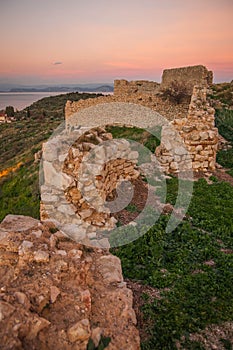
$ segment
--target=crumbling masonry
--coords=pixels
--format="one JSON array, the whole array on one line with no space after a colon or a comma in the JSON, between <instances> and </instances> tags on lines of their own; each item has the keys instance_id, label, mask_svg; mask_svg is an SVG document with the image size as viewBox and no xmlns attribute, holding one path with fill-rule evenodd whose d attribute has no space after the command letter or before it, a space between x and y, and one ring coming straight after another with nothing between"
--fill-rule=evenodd
<instances>
[{"instance_id":1,"label":"crumbling masonry","mask_svg":"<svg viewBox=\"0 0 233 350\"><path fill-rule=\"evenodd\" d=\"M212 83L213 73L207 70L205 66L201 66L186 67L174 69L166 69L163 73L161 84L147 81L135 81L129 82L125 80L116 80L114 86L114 94L109 96L99 97L95 99L82 100L77 102L67 101L65 112L67 126L71 126L75 118L69 118L83 109L101 104L116 102L124 102L138 104L149 108L157 112L170 121L170 125L163 126L161 136L161 144L156 150L157 159L166 173L175 173L188 170L207 172L215 170L216 154L218 143L218 131L214 124L214 110L209 104L207 100L207 92L208 88ZM168 100L164 101L163 96L164 90L169 88L174 82L187 88L191 96L191 101L177 104ZM183 147L177 144L175 135L176 131L183 142ZM115 124L116 120L109 118L109 124ZM75 120L76 126L79 121Z\"/></svg>"},{"instance_id":2,"label":"crumbling masonry","mask_svg":"<svg viewBox=\"0 0 233 350\"><path fill-rule=\"evenodd\" d=\"M77 241L90 245L109 249L109 240L101 233L107 230L113 230L116 226L116 221L106 204L106 200L121 183L128 180L135 180L138 176L140 167L136 166L139 154L136 150L132 151L130 144L127 140L113 140L111 134L102 126L117 123L135 125L140 121L143 127L145 120L145 114L142 108L153 112L149 117L150 126L157 125L159 117L156 121L156 111L166 118L161 131L161 143L156 149L152 162L156 161L163 173L179 173L197 171L207 172L215 169L216 154L218 143L218 131L214 124L214 110L207 101L207 87L210 78L210 74L204 67L195 67L195 80L187 82L195 84L199 70L200 85L194 85L190 101L178 104L163 99L162 92L157 83L149 82L133 82L115 81L116 94L75 102L68 101L66 105L66 128L63 133L49 140L43 147L43 186L41 186L41 216L42 220L54 218L60 224L59 229ZM95 118L100 118L98 127L93 128L88 125L87 119L93 120L93 107L95 111ZM133 107L133 114L128 118L131 107L136 105L141 112L136 116L137 109ZM111 113L113 107L119 108L121 113L117 116ZM182 70L177 69L177 82L181 74ZM193 68L184 68L190 76ZM165 80L168 82L169 73L167 71ZM174 78L175 73L173 69L170 75ZM128 107L123 111L123 105ZM122 104L118 102L127 102Z\"/></svg>"}]
</instances>

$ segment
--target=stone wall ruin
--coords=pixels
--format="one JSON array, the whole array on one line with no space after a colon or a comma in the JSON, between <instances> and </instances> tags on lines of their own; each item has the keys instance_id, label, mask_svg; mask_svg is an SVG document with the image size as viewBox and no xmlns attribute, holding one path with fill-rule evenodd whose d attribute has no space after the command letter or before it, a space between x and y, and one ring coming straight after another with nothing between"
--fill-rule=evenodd
<instances>
[{"instance_id":1,"label":"stone wall ruin","mask_svg":"<svg viewBox=\"0 0 233 350\"><path fill-rule=\"evenodd\" d=\"M138 157L138 151L131 151L130 145L127 140L112 140L112 135L103 128L99 127L86 131L82 128L77 131L77 138L70 146L69 141L69 133L60 137L56 137L44 144L43 155L43 165L44 183L41 187L41 216L42 220L52 219L57 221L57 225L62 232L67 233L75 240L91 246L96 246L104 248L110 248L108 238L96 239L98 232L105 230L110 230L114 228L116 223L116 219L110 215L110 210L105 204L107 198L112 196L113 191L123 182L129 180L137 179L139 175L136 165Z\"/></svg>"},{"instance_id":2,"label":"stone wall ruin","mask_svg":"<svg viewBox=\"0 0 233 350\"><path fill-rule=\"evenodd\" d=\"M85 113L82 120L81 110L90 108L90 114L94 106L99 106L101 111L101 105L122 102L144 106L163 115L170 123L163 126L161 136L161 145L156 148L156 158L164 173L177 173L188 170L208 172L215 169L215 164L218 141L218 131L214 124L214 110L207 101L207 87L212 81L211 75L205 67L199 68L190 67L164 72L161 87L157 83L144 81L138 82L116 81L114 95L99 97L95 99L81 100L77 102L67 101L65 110L66 128L61 134L55 136L43 145L43 183L41 187L41 220L48 222L52 220L59 231L51 237L51 256L61 255L63 260L67 257L72 260L76 254L76 250L65 251L67 245L59 246L60 251L52 241L62 239L67 235L77 242L90 246L98 247L97 251L101 255L92 271L100 268L106 283L120 284L119 290L117 286L114 290L116 298L122 298L122 294L116 291L121 290L126 294L129 292L125 286L121 275L120 262L110 255L103 254L110 246L108 239L100 234L116 227L116 221L106 204L106 199L112 196L117 186L126 180L138 179L139 173L137 165L138 157L138 152L132 151L129 142L125 140L113 140L111 135L102 127L90 128L85 126ZM191 103L177 104L162 100L161 96L163 87L169 87L174 80L181 82L183 78L187 82L191 97ZM132 323L137 323L132 308L132 298L128 296L125 300L125 308L128 312L126 321L122 313L121 318L124 322L117 322L125 327L122 333L126 340L129 323L131 327L130 332L135 336L130 338L129 349L139 349L139 337ZM114 341L108 349L119 349L119 337L114 337L114 333L105 330L110 322L106 321L102 326L108 336L113 334ZM108 320L109 315L105 309L105 301L99 306L104 314L103 321ZM108 124L115 124L116 120L111 115L108 119ZM134 125L133 115L128 121L128 125ZM101 291L102 295L108 298L108 293ZM73 330L71 326L71 331L67 330L68 338ZM87 315L89 327L93 327ZM100 114L100 125L104 125ZM72 139L70 129L74 129ZM96 286L92 290L96 292ZM182 142L178 142L179 137Z\"/></svg>"},{"instance_id":3,"label":"stone wall ruin","mask_svg":"<svg viewBox=\"0 0 233 350\"><path fill-rule=\"evenodd\" d=\"M200 172L210 172L215 170L216 156L218 141L218 131L214 123L214 115L215 111L209 104L207 97L207 69L193 67L195 72L206 74L204 84L195 85L192 92L190 105L176 105L163 100L158 94L131 92L127 89L132 87L133 83L116 82L117 90L117 95L101 97L74 102L68 101L66 105L66 125L65 134L54 138L44 145L43 153L44 181L42 188L41 215L43 219L52 218L63 224L58 228L65 232L66 228L75 240L102 247L109 247L109 241L100 235L99 232L112 229L116 226L116 222L105 202L121 182L136 179L140 174L137 165L138 153L131 150L129 142L125 140L112 140L112 135L106 132L105 128L99 126L94 128L87 125L87 120L93 120L93 115L101 117L98 125L116 124L124 121L123 125L145 125L146 120L142 118L144 106L153 113L148 117L150 127L159 123L155 110L166 117L166 123L162 124L161 143L156 149L155 158L163 172L169 174L181 173L189 171ZM132 109L133 113L129 119L130 106L140 106L138 115L136 117L136 108ZM70 141L70 129L75 129L76 138ZM117 116L111 110L123 112ZM177 71L178 78L182 69ZM123 105L129 108L124 110ZM191 72L188 66L187 71ZM149 82L149 86L154 85ZM121 91L121 87L126 87ZM143 83L142 87L147 84ZM107 110L104 106L108 106Z\"/></svg>"},{"instance_id":4,"label":"stone wall ruin","mask_svg":"<svg viewBox=\"0 0 233 350\"><path fill-rule=\"evenodd\" d=\"M213 82L213 75L212 71L208 71L207 68L202 65L195 66L191 66L178 68L169 69L165 69L163 72L161 85L161 89L166 89L170 87L174 82L181 86L185 87L190 94L192 94L193 88L196 85L206 87L210 86Z\"/></svg>"},{"instance_id":5,"label":"stone wall ruin","mask_svg":"<svg viewBox=\"0 0 233 350\"><path fill-rule=\"evenodd\" d=\"M159 83L151 81L142 80L132 81L128 81L123 79L121 80L115 80L114 83L114 94L115 96L119 96L129 94L141 93L145 94L154 95L159 91Z\"/></svg>"},{"instance_id":6,"label":"stone wall ruin","mask_svg":"<svg viewBox=\"0 0 233 350\"><path fill-rule=\"evenodd\" d=\"M83 100L76 102L67 101L65 112L67 126L72 126L72 119L70 117L86 108L108 103L120 102L133 103L147 107L157 112L170 121L170 127L163 126L161 137L161 146L157 149L156 154L160 162L162 167L166 173L171 173L183 171L188 166L183 163L183 154L179 154L180 150L174 150L179 146L174 143L170 145L170 150L165 147L169 143L169 139L174 138L174 133L178 132L179 137L183 140L184 146L191 156L184 159L192 159L192 164L191 169L195 171L213 171L215 168L217 144L218 144L218 131L214 124L214 110L209 104L207 100L207 89L212 83L213 77L213 73L203 66L198 64L198 66L186 67L164 70L161 84L144 81L139 81L129 82L125 80L116 80L114 86L114 95L101 97L94 99ZM190 103L185 102L180 104L173 103L162 98L164 89L169 89L174 82L186 87L191 97ZM116 120L110 118L109 123L115 124ZM133 124L133 117L129 124ZM172 133L168 130L174 129ZM76 125L79 121L75 120Z\"/></svg>"},{"instance_id":7,"label":"stone wall ruin","mask_svg":"<svg viewBox=\"0 0 233 350\"><path fill-rule=\"evenodd\" d=\"M158 160L166 173L175 173L188 170L207 172L215 170L216 156L218 145L218 130L215 126L214 117L215 110L208 104L205 87L194 86L193 92L187 117L182 119L174 119L169 126L164 126L162 130L161 141L161 145L156 150L156 155ZM176 146L177 139L176 132L181 137L184 143L184 148ZM191 164L192 169L189 169Z\"/></svg>"}]
</instances>

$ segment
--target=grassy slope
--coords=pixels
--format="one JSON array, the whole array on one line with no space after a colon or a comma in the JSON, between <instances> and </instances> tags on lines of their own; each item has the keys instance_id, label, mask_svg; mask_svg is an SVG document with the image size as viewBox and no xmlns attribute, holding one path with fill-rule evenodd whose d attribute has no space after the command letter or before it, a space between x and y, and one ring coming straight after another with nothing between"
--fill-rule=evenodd
<instances>
[{"instance_id":1,"label":"grassy slope","mask_svg":"<svg viewBox=\"0 0 233 350\"><path fill-rule=\"evenodd\" d=\"M0 147L1 151L0 164L0 172L21 162L23 163L19 169L5 177L0 178L0 221L9 213L16 214L29 215L39 219L39 196L38 177L39 165L34 163L34 153L41 149L43 142L47 140L57 126L64 121L64 107L67 99L76 100L96 97L96 94L88 94L70 93L65 95L61 95L44 98L32 104L29 108L16 113L17 121L10 124L0 124ZM26 117L29 109L30 118Z\"/></svg>"},{"instance_id":2,"label":"grassy slope","mask_svg":"<svg viewBox=\"0 0 233 350\"><path fill-rule=\"evenodd\" d=\"M149 327L146 331L149 339L142 344L142 349L148 350L165 349L176 349L176 341L182 339L182 345L187 349L203 349L203 345L189 340L189 334L197 332L211 324L220 324L226 321L233 321L233 309L232 305L233 295L233 261L232 254L223 253L233 248L233 188L229 183L215 181L211 186L204 179L200 179L194 186L193 196L188 211L188 218L179 225L172 233L168 234L165 230L168 217L161 216L159 221L144 235L136 241L128 245L112 250L112 252L121 258L124 276L151 286L160 290L162 299L151 301L148 295L144 295L145 302L142 310L144 315L145 322ZM233 111L222 110L217 112L216 123L221 134L232 143ZM177 196L178 182L175 177L167 181L167 202L174 204ZM218 152L218 162L231 169L233 168L232 150ZM115 134L120 137L124 136L130 138L129 131L122 132L119 128ZM142 135L132 132L131 137L138 141ZM223 339L226 345L226 349L231 349L228 339Z\"/></svg>"},{"instance_id":3,"label":"grassy slope","mask_svg":"<svg viewBox=\"0 0 233 350\"><path fill-rule=\"evenodd\" d=\"M219 129L219 133L227 140L231 143L232 148L228 150L222 150L218 152L217 157L217 162L224 166L224 167L229 169L228 172L232 177L233 175L233 111L231 110L217 110L216 113L216 125Z\"/></svg>"},{"instance_id":4,"label":"grassy slope","mask_svg":"<svg viewBox=\"0 0 233 350\"><path fill-rule=\"evenodd\" d=\"M159 221L143 236L136 241L126 246L113 250L113 252L121 258L124 276L145 283L162 291L162 300L156 300L145 303L143 309L145 320L151 325L147 331L150 339L143 345L142 349L175 349L176 340L186 337L185 342L187 343L189 333L198 331L209 324L233 320L233 310L232 306L233 294L232 286L233 280L233 263L232 254L226 254L220 249L233 249L232 233L233 229L232 215L233 211L233 189L230 184L218 182L208 185L205 180L200 179L194 186L194 192L188 212L188 219L180 224L176 230L168 234L165 230L168 217L161 216ZM167 182L169 200L176 197L177 185L177 179L173 178ZM214 266L205 265L209 261L214 261ZM165 291L161 290L169 288Z\"/></svg>"},{"instance_id":5,"label":"grassy slope","mask_svg":"<svg viewBox=\"0 0 233 350\"><path fill-rule=\"evenodd\" d=\"M211 186L201 179L194 186L194 193L188 213L188 219L182 222L178 228L170 234L164 233L168 217L162 216L157 223L142 237L133 243L113 251L122 259L124 276L141 281L161 290L162 299L149 301L147 295L144 296L145 302L143 309L145 320L149 321L150 327L147 331L148 341L141 345L143 349L175 349L175 342L183 336L184 342L187 349L201 349L201 345L192 343L188 339L188 334L203 328L207 325L213 323L220 323L226 320L232 320L232 271L233 267L232 254L225 254L221 249L232 249L232 237L233 189L229 184L215 181ZM1 150L0 171L21 161L25 164L21 168L1 181L0 202L0 220L8 213L15 213L39 217L38 165L34 164L34 153L41 148L41 143L48 138L52 131L64 119L63 110L66 97L62 95L40 101L30 107L31 117L9 125L0 125L0 144ZM127 130L115 127L111 129L115 137L123 137L142 142L153 151L157 144L156 140L137 128ZM230 141L233 116L231 112L220 111L217 115L216 121L222 135ZM167 181L168 194L167 201L173 203L176 197L177 189L177 180L173 178ZM218 154L218 162L233 169L231 151L223 151ZM205 265L209 260L214 262L213 266ZM23 118L25 112L18 116ZM162 291L166 286L170 289ZM81 98L77 94L75 98Z\"/></svg>"},{"instance_id":6,"label":"grassy slope","mask_svg":"<svg viewBox=\"0 0 233 350\"><path fill-rule=\"evenodd\" d=\"M219 84L215 84L212 86L212 90L211 99L219 101L227 107L229 106L233 106L233 84L231 83L220 83Z\"/></svg>"}]
</instances>

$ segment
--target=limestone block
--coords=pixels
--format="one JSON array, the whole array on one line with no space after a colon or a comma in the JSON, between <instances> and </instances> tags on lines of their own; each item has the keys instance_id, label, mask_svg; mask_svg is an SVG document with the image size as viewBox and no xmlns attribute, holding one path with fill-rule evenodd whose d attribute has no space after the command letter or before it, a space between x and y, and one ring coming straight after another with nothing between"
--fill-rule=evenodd
<instances>
[{"instance_id":1,"label":"limestone block","mask_svg":"<svg viewBox=\"0 0 233 350\"><path fill-rule=\"evenodd\" d=\"M202 162L206 160L206 157L205 157L201 155L197 154L194 156L194 160L197 161L198 161Z\"/></svg>"},{"instance_id":2,"label":"limestone block","mask_svg":"<svg viewBox=\"0 0 233 350\"><path fill-rule=\"evenodd\" d=\"M196 169L201 168L201 163L196 161L197 162L193 162L193 169L198 170Z\"/></svg>"},{"instance_id":3,"label":"limestone block","mask_svg":"<svg viewBox=\"0 0 233 350\"><path fill-rule=\"evenodd\" d=\"M209 151L207 150L202 150L204 151L200 151L200 155L208 158L209 156ZM205 149L206 149L206 148L205 147Z\"/></svg>"},{"instance_id":4,"label":"limestone block","mask_svg":"<svg viewBox=\"0 0 233 350\"><path fill-rule=\"evenodd\" d=\"M75 209L76 209L73 205L69 204L62 204L58 206L57 210L60 211L60 212L70 216L75 215Z\"/></svg>"},{"instance_id":5,"label":"limestone block","mask_svg":"<svg viewBox=\"0 0 233 350\"><path fill-rule=\"evenodd\" d=\"M109 284L112 283L118 283L123 281L123 277L122 275L120 259L118 257L110 255L105 255L100 258L98 263L99 271L103 277L105 282Z\"/></svg>"},{"instance_id":6,"label":"limestone block","mask_svg":"<svg viewBox=\"0 0 233 350\"><path fill-rule=\"evenodd\" d=\"M50 193L43 193L42 191L41 195L41 199L43 202L50 203L52 202L55 203L59 200L59 197L55 195L53 195Z\"/></svg>"},{"instance_id":7,"label":"limestone block","mask_svg":"<svg viewBox=\"0 0 233 350\"><path fill-rule=\"evenodd\" d=\"M189 138L194 141L196 141L200 140L201 137L199 133L194 131L194 133L193 131L190 135L189 133Z\"/></svg>"},{"instance_id":8,"label":"limestone block","mask_svg":"<svg viewBox=\"0 0 233 350\"><path fill-rule=\"evenodd\" d=\"M175 148L175 153L176 155L180 155L181 156L186 154L187 153L187 149L186 151L185 147L181 146Z\"/></svg>"},{"instance_id":9,"label":"limestone block","mask_svg":"<svg viewBox=\"0 0 233 350\"><path fill-rule=\"evenodd\" d=\"M177 170L179 167L178 163L176 162L171 162L170 167L172 170Z\"/></svg>"},{"instance_id":10,"label":"limestone block","mask_svg":"<svg viewBox=\"0 0 233 350\"><path fill-rule=\"evenodd\" d=\"M66 235L70 236L74 239L78 241L79 241L85 238L86 234L86 230L80 226L79 226L72 224L65 224L60 227L60 231Z\"/></svg>"},{"instance_id":11,"label":"limestone block","mask_svg":"<svg viewBox=\"0 0 233 350\"><path fill-rule=\"evenodd\" d=\"M45 183L47 185L54 186L58 188L59 189L64 189L71 185L73 181L72 177L69 176L64 173L60 172L57 172L55 168L52 163L45 161L43 163L43 167Z\"/></svg>"},{"instance_id":12,"label":"limestone block","mask_svg":"<svg viewBox=\"0 0 233 350\"><path fill-rule=\"evenodd\" d=\"M20 256L25 255L23 254L27 254L27 252L29 252L33 246L33 242L25 240L24 240L20 246L19 245L19 250L18 252Z\"/></svg>"},{"instance_id":13,"label":"limestone block","mask_svg":"<svg viewBox=\"0 0 233 350\"><path fill-rule=\"evenodd\" d=\"M197 147L196 145L196 151L199 152L203 150L203 146L202 145L198 145Z\"/></svg>"},{"instance_id":14,"label":"limestone block","mask_svg":"<svg viewBox=\"0 0 233 350\"><path fill-rule=\"evenodd\" d=\"M34 261L38 262L39 263L45 263L49 262L49 253L41 250L37 250L39 251L34 252Z\"/></svg>"},{"instance_id":15,"label":"limestone block","mask_svg":"<svg viewBox=\"0 0 233 350\"><path fill-rule=\"evenodd\" d=\"M196 129L195 125L185 125L182 127L182 131L185 131L183 132L188 133L194 131Z\"/></svg>"},{"instance_id":16,"label":"limestone block","mask_svg":"<svg viewBox=\"0 0 233 350\"><path fill-rule=\"evenodd\" d=\"M87 340L90 336L91 333L90 328L90 324L88 319L84 319L78 322L68 329L67 334L70 342L73 343L77 341L83 341Z\"/></svg>"},{"instance_id":17,"label":"limestone block","mask_svg":"<svg viewBox=\"0 0 233 350\"><path fill-rule=\"evenodd\" d=\"M8 214L3 220L1 223L1 234L2 233L4 237L5 235L2 231L8 231L21 232L26 231L33 228L38 228L40 224L39 220L26 216L20 215L16 215Z\"/></svg>"},{"instance_id":18,"label":"limestone block","mask_svg":"<svg viewBox=\"0 0 233 350\"><path fill-rule=\"evenodd\" d=\"M26 336L27 341L28 340L32 340L35 339L37 335L41 330L50 325L50 322L47 320L41 317L39 317L36 315L35 314L33 321L34 322L31 322L29 331Z\"/></svg>"},{"instance_id":19,"label":"limestone block","mask_svg":"<svg viewBox=\"0 0 233 350\"><path fill-rule=\"evenodd\" d=\"M209 130L211 131L208 131L209 138L212 140L216 138L217 137L217 133L215 131Z\"/></svg>"},{"instance_id":20,"label":"limestone block","mask_svg":"<svg viewBox=\"0 0 233 350\"><path fill-rule=\"evenodd\" d=\"M213 160L209 161L209 168L212 170L216 169L215 168L215 162L216 161Z\"/></svg>"},{"instance_id":21,"label":"limestone block","mask_svg":"<svg viewBox=\"0 0 233 350\"><path fill-rule=\"evenodd\" d=\"M58 154L59 146L56 142L52 140L45 143L44 142L42 146L43 156L43 160L45 160L51 162L57 159L58 158Z\"/></svg>"},{"instance_id":22,"label":"limestone block","mask_svg":"<svg viewBox=\"0 0 233 350\"><path fill-rule=\"evenodd\" d=\"M177 155L174 156L174 161L176 162L180 162L181 160L181 156Z\"/></svg>"},{"instance_id":23,"label":"limestone block","mask_svg":"<svg viewBox=\"0 0 233 350\"><path fill-rule=\"evenodd\" d=\"M208 132L200 132L200 136L201 140L208 140L209 136Z\"/></svg>"},{"instance_id":24,"label":"limestone block","mask_svg":"<svg viewBox=\"0 0 233 350\"><path fill-rule=\"evenodd\" d=\"M140 154L136 151L131 151L128 155L128 159L133 160L134 160L138 159L139 155Z\"/></svg>"},{"instance_id":25,"label":"limestone block","mask_svg":"<svg viewBox=\"0 0 233 350\"><path fill-rule=\"evenodd\" d=\"M82 219L85 219L91 216L93 212L93 210L91 209L86 209L81 211L80 210L79 214Z\"/></svg>"}]
</instances>

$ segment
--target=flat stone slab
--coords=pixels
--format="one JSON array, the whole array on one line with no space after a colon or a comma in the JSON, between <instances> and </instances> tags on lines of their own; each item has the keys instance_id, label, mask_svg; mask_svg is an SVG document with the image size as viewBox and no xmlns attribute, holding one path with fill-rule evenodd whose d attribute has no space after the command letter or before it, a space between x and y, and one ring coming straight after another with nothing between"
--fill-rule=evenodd
<instances>
[{"instance_id":1,"label":"flat stone slab","mask_svg":"<svg viewBox=\"0 0 233 350\"><path fill-rule=\"evenodd\" d=\"M18 215L16 215L8 214L1 223L0 226L1 229L5 231L10 231L21 232L29 230L38 225L40 221L30 217L26 216Z\"/></svg>"}]
</instances>

